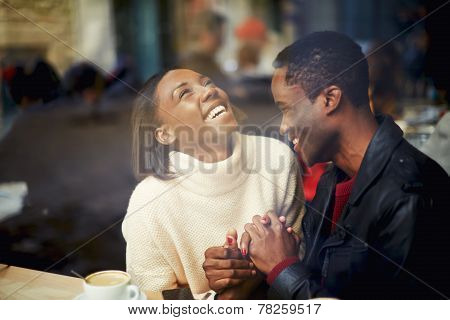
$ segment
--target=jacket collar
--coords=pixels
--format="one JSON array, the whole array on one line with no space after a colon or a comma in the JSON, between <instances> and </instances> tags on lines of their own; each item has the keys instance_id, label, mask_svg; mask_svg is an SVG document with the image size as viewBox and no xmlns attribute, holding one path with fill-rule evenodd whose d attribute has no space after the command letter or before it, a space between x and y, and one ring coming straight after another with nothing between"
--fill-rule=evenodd
<instances>
[{"instance_id":1,"label":"jacket collar","mask_svg":"<svg viewBox=\"0 0 450 320\"><path fill-rule=\"evenodd\" d=\"M403 131L398 127L390 116L380 115L376 117L376 119L379 125L378 129L370 142L357 175L353 190L348 201L350 205L354 205L367 189L383 170L391 158L391 156L397 146L403 139Z\"/></svg>"},{"instance_id":2,"label":"jacket collar","mask_svg":"<svg viewBox=\"0 0 450 320\"><path fill-rule=\"evenodd\" d=\"M354 205L359 199L381 173L391 158L391 156L397 146L402 140L403 133L399 127L395 124L391 117L381 115L376 117L379 126L371 141L365 154L352 189L352 192L348 201L348 205ZM335 185L346 176L344 172L334 165L330 169L325 172L321 178L317 187L316 196L310 204L308 210L313 218L316 232L313 236L309 253L305 258L307 262L311 259L316 248L321 248L328 238L332 211L332 199L335 192ZM345 232L336 232L329 242L326 246L333 245L340 242L345 236ZM345 230L352 227L345 225ZM328 219L328 223L324 222Z\"/></svg>"}]
</instances>

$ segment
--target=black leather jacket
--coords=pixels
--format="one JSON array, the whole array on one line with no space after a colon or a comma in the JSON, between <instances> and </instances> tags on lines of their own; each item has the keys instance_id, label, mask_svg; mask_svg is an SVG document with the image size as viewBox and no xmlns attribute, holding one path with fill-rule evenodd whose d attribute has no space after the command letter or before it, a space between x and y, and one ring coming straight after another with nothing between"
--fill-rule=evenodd
<instances>
[{"instance_id":1,"label":"black leather jacket","mask_svg":"<svg viewBox=\"0 0 450 320\"><path fill-rule=\"evenodd\" d=\"M369 146L358 173L348 202L338 222L338 227L330 235L335 185L345 177L344 173L335 167L325 173L320 180L315 198L308 207L303 222L304 240L306 247L305 259L290 266L280 273L269 290L269 299L305 299L324 296L346 299L436 299L450 297L450 186L449 177L439 165L410 145L402 136L402 132L390 117L379 116L378 120L380 125Z\"/></svg>"}]
</instances>

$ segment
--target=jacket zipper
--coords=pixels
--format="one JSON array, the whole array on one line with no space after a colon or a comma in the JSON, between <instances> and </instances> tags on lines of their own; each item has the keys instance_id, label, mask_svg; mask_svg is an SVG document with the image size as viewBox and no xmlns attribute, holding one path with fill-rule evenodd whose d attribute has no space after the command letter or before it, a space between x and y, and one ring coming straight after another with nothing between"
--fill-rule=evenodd
<instances>
[{"instance_id":1,"label":"jacket zipper","mask_svg":"<svg viewBox=\"0 0 450 320\"><path fill-rule=\"evenodd\" d=\"M307 258L305 260L307 264L308 264L313 252L314 252L314 249L316 246L319 235L323 225L323 221L329 209L329 206L333 192L332 192L328 194L327 203L326 201L325 211L322 216L320 221L319 226L315 233L314 238L314 240Z\"/></svg>"},{"instance_id":2,"label":"jacket zipper","mask_svg":"<svg viewBox=\"0 0 450 320\"><path fill-rule=\"evenodd\" d=\"M322 281L323 283L325 278L326 279L328 274L329 256L329 252L327 249L325 256L324 262L322 268Z\"/></svg>"}]
</instances>

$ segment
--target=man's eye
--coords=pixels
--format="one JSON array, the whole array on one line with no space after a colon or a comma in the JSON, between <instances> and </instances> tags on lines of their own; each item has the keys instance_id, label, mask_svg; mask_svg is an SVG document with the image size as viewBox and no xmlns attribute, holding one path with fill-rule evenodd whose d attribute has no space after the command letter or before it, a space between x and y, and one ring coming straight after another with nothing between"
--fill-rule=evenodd
<instances>
[{"instance_id":1,"label":"man's eye","mask_svg":"<svg viewBox=\"0 0 450 320\"><path fill-rule=\"evenodd\" d=\"M204 86L213 85L215 84L209 79L204 82Z\"/></svg>"},{"instance_id":2,"label":"man's eye","mask_svg":"<svg viewBox=\"0 0 450 320\"><path fill-rule=\"evenodd\" d=\"M182 99L184 95L185 95L190 92L190 89L184 89L180 92L179 97L181 99Z\"/></svg>"}]
</instances>

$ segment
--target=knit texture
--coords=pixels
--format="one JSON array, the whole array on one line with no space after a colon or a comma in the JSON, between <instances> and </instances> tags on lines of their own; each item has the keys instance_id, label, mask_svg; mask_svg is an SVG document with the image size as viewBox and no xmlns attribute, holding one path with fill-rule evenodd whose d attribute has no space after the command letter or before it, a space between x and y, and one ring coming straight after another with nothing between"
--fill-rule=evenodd
<instances>
[{"instance_id":1,"label":"knit texture","mask_svg":"<svg viewBox=\"0 0 450 320\"><path fill-rule=\"evenodd\" d=\"M288 221L299 233L303 209L303 192L301 188L299 169L295 156L285 144L277 140L263 137L242 135L236 132L232 156L217 163L205 163L177 151L171 154L172 169L180 174L177 178L165 181L149 176L138 184L131 197L126 217L122 225L123 234L127 244L126 258L127 270L131 275L134 283L144 290L159 291L189 285L194 295L210 291L202 266L205 250L210 247L225 245L227 229L234 228L238 231L239 236L243 233L245 224L251 222L253 216L273 210L279 215L286 215Z\"/></svg>"},{"instance_id":2,"label":"knit texture","mask_svg":"<svg viewBox=\"0 0 450 320\"><path fill-rule=\"evenodd\" d=\"M351 193L354 182L356 179L356 175L350 179L337 184L336 185L334 204L332 219L332 224L331 231L335 230L337 221L338 221L342 213L344 207L348 201Z\"/></svg>"}]
</instances>

